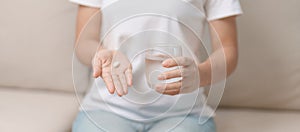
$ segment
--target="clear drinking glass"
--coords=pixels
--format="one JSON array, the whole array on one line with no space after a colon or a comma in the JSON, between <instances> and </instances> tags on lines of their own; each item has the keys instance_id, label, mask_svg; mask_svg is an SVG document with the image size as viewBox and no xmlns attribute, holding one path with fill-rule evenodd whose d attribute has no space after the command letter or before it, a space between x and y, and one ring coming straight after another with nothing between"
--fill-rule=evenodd
<instances>
[{"instance_id":1,"label":"clear drinking glass","mask_svg":"<svg viewBox=\"0 0 300 132\"><path fill-rule=\"evenodd\" d=\"M181 78L175 78L162 81L157 79L159 75L166 71L173 70L180 67L176 66L178 67L167 68L163 67L162 64L163 61L169 58L173 58L182 56L182 50L181 46L177 45L158 45L153 48L146 51L145 57L146 73L146 77L148 85L150 88L154 88L155 86L156 85L162 83L170 83L175 82L181 80Z\"/></svg>"}]
</instances>

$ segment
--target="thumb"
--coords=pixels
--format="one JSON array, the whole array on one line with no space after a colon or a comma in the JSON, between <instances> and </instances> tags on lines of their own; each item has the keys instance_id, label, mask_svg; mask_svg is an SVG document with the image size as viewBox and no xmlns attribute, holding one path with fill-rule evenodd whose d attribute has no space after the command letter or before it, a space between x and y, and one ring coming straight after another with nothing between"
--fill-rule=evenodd
<instances>
[{"instance_id":1,"label":"thumb","mask_svg":"<svg viewBox=\"0 0 300 132\"><path fill-rule=\"evenodd\" d=\"M97 59L93 59L92 65L93 71L93 77L95 78L99 77L102 73L102 65L101 61Z\"/></svg>"},{"instance_id":2,"label":"thumb","mask_svg":"<svg viewBox=\"0 0 300 132\"><path fill-rule=\"evenodd\" d=\"M193 60L189 58L185 57L177 57L175 58L170 58L163 61L162 64L164 67L168 68L176 66L188 66L192 64L193 62Z\"/></svg>"}]
</instances>

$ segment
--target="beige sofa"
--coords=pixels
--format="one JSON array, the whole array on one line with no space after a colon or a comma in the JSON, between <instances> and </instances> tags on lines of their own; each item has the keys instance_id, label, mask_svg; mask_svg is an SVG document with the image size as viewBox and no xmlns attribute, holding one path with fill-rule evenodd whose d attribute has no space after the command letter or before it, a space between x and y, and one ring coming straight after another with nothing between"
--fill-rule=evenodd
<instances>
[{"instance_id":1,"label":"beige sofa","mask_svg":"<svg viewBox=\"0 0 300 132\"><path fill-rule=\"evenodd\" d=\"M75 61L74 69L83 71L79 74L75 72L75 84L78 95L75 95L72 78L72 64L76 6L71 4L67 1L60 0L44 1L31 0L27 1L1 1L0 16L0 111L0 132L65 132L70 131L72 122L78 110L78 102L82 97L88 85L89 70ZM239 20L240 54L239 65L234 75L230 77L219 109L217 113L216 120L219 132L300 132L300 36L300 22L299 7L300 1L296 0L287 1L283 0L242 0L245 14Z\"/></svg>"}]
</instances>

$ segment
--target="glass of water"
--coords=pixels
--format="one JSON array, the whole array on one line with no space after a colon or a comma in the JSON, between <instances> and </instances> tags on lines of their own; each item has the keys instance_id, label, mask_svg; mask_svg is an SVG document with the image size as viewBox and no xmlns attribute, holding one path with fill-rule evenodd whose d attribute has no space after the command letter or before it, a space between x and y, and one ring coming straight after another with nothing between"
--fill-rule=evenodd
<instances>
[{"instance_id":1,"label":"glass of water","mask_svg":"<svg viewBox=\"0 0 300 132\"><path fill-rule=\"evenodd\" d=\"M181 46L177 45L158 45L146 51L145 57L146 75L147 83L150 88L155 88L155 85L160 84L170 83L179 81L182 78L174 78L166 80L158 80L158 75L159 75L167 71L172 70L179 68L181 68L179 66L170 68L166 68L162 66L162 62L167 59L172 58L178 57L182 56L182 50Z\"/></svg>"}]
</instances>

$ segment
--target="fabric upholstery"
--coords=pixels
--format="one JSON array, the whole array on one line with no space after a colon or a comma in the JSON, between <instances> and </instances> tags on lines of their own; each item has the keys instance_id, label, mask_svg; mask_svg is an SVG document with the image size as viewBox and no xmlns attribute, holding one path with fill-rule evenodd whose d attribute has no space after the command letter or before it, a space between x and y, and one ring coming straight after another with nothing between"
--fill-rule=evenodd
<instances>
[{"instance_id":1,"label":"fabric upholstery","mask_svg":"<svg viewBox=\"0 0 300 132\"><path fill-rule=\"evenodd\" d=\"M76 6L64 0L39 1L33 0L27 1L7 1L1 2L1 9L0 14L1 18L0 25L0 74L0 86L7 86L21 88L59 90L73 92L72 69L72 61L74 38L75 34ZM80 71L82 76L88 76L87 70L82 67L77 67L77 72ZM85 80L81 80L81 85L86 85Z\"/></svg>"},{"instance_id":2,"label":"fabric upholstery","mask_svg":"<svg viewBox=\"0 0 300 132\"><path fill-rule=\"evenodd\" d=\"M217 131L220 132L299 132L300 130L299 121L300 123L300 112L298 111L293 111L277 110L271 111L273 110L267 110L235 109L220 109L217 111L217 115L215 120L217 125Z\"/></svg>"},{"instance_id":3,"label":"fabric upholstery","mask_svg":"<svg viewBox=\"0 0 300 132\"><path fill-rule=\"evenodd\" d=\"M8 88L0 88L0 131L3 132L69 132L71 128L72 123L75 118L79 106L76 98L74 94L68 93L61 93L51 92L24 90L16 90Z\"/></svg>"},{"instance_id":4,"label":"fabric upholstery","mask_svg":"<svg viewBox=\"0 0 300 132\"><path fill-rule=\"evenodd\" d=\"M288 2L283 0L276 1L270 0L247 0L241 1L245 14L238 20L239 36L240 40L239 45L239 62L237 70L229 80L221 103L223 106L240 107L262 108L285 109L295 109L300 110L300 51L299 53L300 45L300 23L299 25L300 18L298 5L300 4L300 1L294 0Z\"/></svg>"}]
</instances>

